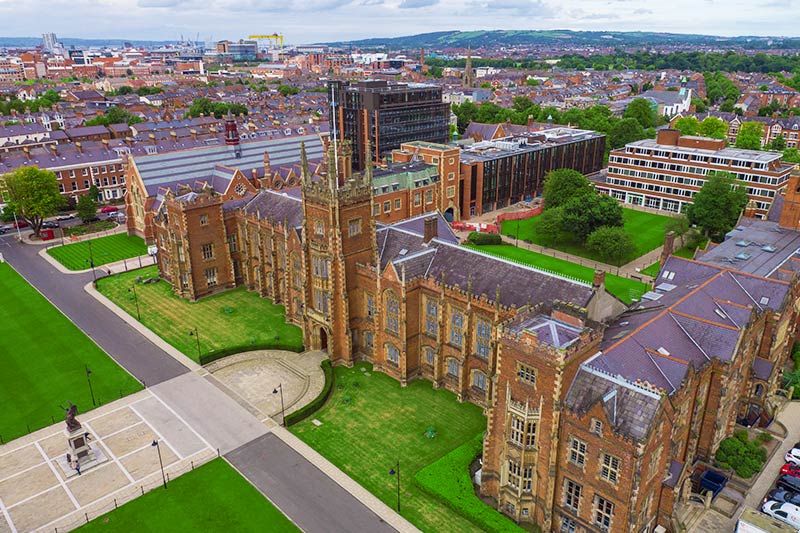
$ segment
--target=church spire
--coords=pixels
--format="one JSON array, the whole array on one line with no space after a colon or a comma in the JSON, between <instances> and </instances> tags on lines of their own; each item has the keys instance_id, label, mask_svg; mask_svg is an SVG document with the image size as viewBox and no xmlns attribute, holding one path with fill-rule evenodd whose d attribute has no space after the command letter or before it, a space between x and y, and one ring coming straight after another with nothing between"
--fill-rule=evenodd
<instances>
[{"instance_id":1,"label":"church spire","mask_svg":"<svg viewBox=\"0 0 800 533\"><path fill-rule=\"evenodd\" d=\"M472 65L471 47L468 47L464 73L463 78L463 83L466 88L471 88L474 84L474 75Z\"/></svg>"},{"instance_id":2,"label":"church spire","mask_svg":"<svg viewBox=\"0 0 800 533\"><path fill-rule=\"evenodd\" d=\"M305 184L310 184L311 180L305 145L304 141L301 141L300 149L301 165L301 182ZM266 158L266 151L265 156Z\"/></svg>"}]
</instances>

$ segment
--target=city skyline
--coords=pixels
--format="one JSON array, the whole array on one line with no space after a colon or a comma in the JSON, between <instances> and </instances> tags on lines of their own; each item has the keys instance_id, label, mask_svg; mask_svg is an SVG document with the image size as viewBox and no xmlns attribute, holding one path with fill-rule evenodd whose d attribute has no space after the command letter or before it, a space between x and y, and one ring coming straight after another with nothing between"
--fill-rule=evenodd
<instances>
[{"instance_id":1,"label":"city skyline","mask_svg":"<svg viewBox=\"0 0 800 533\"><path fill-rule=\"evenodd\" d=\"M202 41L241 38L251 34L282 33L290 44L388 37L457 29L464 31L498 29L563 29L601 31L650 31L728 36L747 35L770 36L797 36L797 30L788 14L800 7L800 0L767 0L755 3L740 1L723 3L715 0L696 2L681 0L667 4L620 0L509 0L501 4L480 0L457 2L453 0L312 0L292 5L266 0L200 2L196 0L128 0L98 3L91 0L44 2L39 0L23 3L0 0L0 35L9 37L38 36L49 31L65 37L158 40L175 40L182 36L194 39L198 33Z\"/></svg>"}]
</instances>

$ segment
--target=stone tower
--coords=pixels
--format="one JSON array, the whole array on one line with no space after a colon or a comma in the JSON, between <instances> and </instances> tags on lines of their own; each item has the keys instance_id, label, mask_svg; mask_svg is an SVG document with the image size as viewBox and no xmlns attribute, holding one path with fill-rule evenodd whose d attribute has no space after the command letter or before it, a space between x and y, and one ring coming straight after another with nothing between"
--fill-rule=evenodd
<instances>
[{"instance_id":1,"label":"stone tower","mask_svg":"<svg viewBox=\"0 0 800 533\"><path fill-rule=\"evenodd\" d=\"M363 173L352 175L351 145L345 140L339 147L339 154L330 144L327 155L327 172L317 181L311 179L304 145L301 150L302 167L303 227L303 252L306 272L310 273L305 285L304 331L306 348L326 350L333 364L353 365L351 320L359 314L354 303L356 264L373 265L377 263L377 248L372 210L373 194L371 160Z\"/></svg>"},{"instance_id":2,"label":"stone tower","mask_svg":"<svg viewBox=\"0 0 800 533\"><path fill-rule=\"evenodd\" d=\"M786 228L794 230L800 230L800 169L795 169L791 174L787 185L785 189L782 211L780 214L780 226ZM776 206L773 203L773 208Z\"/></svg>"},{"instance_id":3,"label":"stone tower","mask_svg":"<svg viewBox=\"0 0 800 533\"><path fill-rule=\"evenodd\" d=\"M469 88L474 87L475 81L474 71L472 67L471 47L468 47L464 73L463 76L463 83L464 87Z\"/></svg>"}]
</instances>

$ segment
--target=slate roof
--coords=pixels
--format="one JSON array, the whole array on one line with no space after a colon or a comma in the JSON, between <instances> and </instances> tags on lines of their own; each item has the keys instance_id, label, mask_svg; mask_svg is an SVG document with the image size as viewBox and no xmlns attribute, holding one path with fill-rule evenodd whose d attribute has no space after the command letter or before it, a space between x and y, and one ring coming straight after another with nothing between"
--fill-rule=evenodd
<instances>
[{"instance_id":1,"label":"slate roof","mask_svg":"<svg viewBox=\"0 0 800 533\"><path fill-rule=\"evenodd\" d=\"M243 208L245 214L258 216L262 219L268 219L280 223L288 222L289 227L298 228L302 226L303 216L302 201L283 192L265 189L256 194Z\"/></svg>"}]
</instances>

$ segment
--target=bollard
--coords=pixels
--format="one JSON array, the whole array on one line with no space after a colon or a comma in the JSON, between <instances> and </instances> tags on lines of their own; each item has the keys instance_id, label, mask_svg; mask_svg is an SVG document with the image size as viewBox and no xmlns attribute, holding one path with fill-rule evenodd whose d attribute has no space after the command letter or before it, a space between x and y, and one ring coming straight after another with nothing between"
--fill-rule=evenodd
<instances>
[{"instance_id":1,"label":"bollard","mask_svg":"<svg viewBox=\"0 0 800 533\"><path fill-rule=\"evenodd\" d=\"M191 462L191 470L195 469L194 468L193 459Z\"/></svg>"},{"instance_id":2,"label":"bollard","mask_svg":"<svg viewBox=\"0 0 800 533\"><path fill-rule=\"evenodd\" d=\"M30 433L30 428L28 423L26 423L27 432Z\"/></svg>"},{"instance_id":3,"label":"bollard","mask_svg":"<svg viewBox=\"0 0 800 533\"><path fill-rule=\"evenodd\" d=\"M218 457L219 457L221 456L220 451L220 450L221 449L217 448Z\"/></svg>"},{"instance_id":4,"label":"bollard","mask_svg":"<svg viewBox=\"0 0 800 533\"><path fill-rule=\"evenodd\" d=\"M54 424L55 424L54 417L55 416L51 415L51 423Z\"/></svg>"},{"instance_id":5,"label":"bollard","mask_svg":"<svg viewBox=\"0 0 800 533\"><path fill-rule=\"evenodd\" d=\"M89 522L88 513L88 512L83 513L85 514L85 519L87 524Z\"/></svg>"},{"instance_id":6,"label":"bollard","mask_svg":"<svg viewBox=\"0 0 800 533\"><path fill-rule=\"evenodd\" d=\"M142 496L143 494L144 496L144 491L143 486L140 486Z\"/></svg>"},{"instance_id":7,"label":"bollard","mask_svg":"<svg viewBox=\"0 0 800 533\"><path fill-rule=\"evenodd\" d=\"M0 434L0 444L4 444L4 440L3 439L2 434Z\"/></svg>"},{"instance_id":8,"label":"bollard","mask_svg":"<svg viewBox=\"0 0 800 533\"><path fill-rule=\"evenodd\" d=\"M140 269L142 266L141 256L139 256L138 258L139 264Z\"/></svg>"},{"instance_id":9,"label":"bollard","mask_svg":"<svg viewBox=\"0 0 800 533\"><path fill-rule=\"evenodd\" d=\"M117 501L115 497L114 500L114 508L117 509Z\"/></svg>"}]
</instances>

